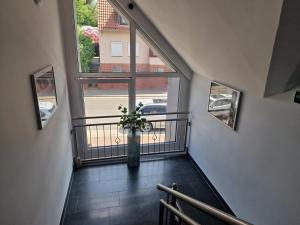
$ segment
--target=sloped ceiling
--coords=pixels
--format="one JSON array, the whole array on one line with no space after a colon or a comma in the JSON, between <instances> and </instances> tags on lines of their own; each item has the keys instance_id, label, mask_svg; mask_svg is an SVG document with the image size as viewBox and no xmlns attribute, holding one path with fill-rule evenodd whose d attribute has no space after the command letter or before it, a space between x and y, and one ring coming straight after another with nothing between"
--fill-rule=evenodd
<instances>
[{"instance_id":1,"label":"sloped ceiling","mask_svg":"<svg viewBox=\"0 0 300 225\"><path fill-rule=\"evenodd\" d=\"M282 0L228 0L224 1L216 0L191 0L187 1L177 0L134 0L153 23L182 57L190 66L196 74L228 84L238 89L250 91L261 96L263 96L268 73L282 5Z\"/></svg>"}]
</instances>

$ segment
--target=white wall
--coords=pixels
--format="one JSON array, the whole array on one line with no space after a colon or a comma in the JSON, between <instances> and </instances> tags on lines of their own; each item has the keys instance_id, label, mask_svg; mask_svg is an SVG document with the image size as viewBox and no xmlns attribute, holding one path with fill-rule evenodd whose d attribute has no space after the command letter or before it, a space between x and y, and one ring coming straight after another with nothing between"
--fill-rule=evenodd
<instances>
[{"instance_id":1,"label":"white wall","mask_svg":"<svg viewBox=\"0 0 300 225\"><path fill-rule=\"evenodd\" d=\"M300 185L300 166L299 162L300 156L299 146L300 122L300 106L292 102L292 92L280 96L264 99L244 90L237 132L232 130L207 112L207 107L210 85L210 81L202 76L197 75L193 77L191 92L190 109L192 116L192 124L190 142L190 154L198 164L228 204L237 215L257 225L295 225L299 224L300 199L299 195Z\"/></svg>"},{"instance_id":2,"label":"white wall","mask_svg":"<svg viewBox=\"0 0 300 225\"><path fill-rule=\"evenodd\" d=\"M65 71L58 10L57 0L47 0L42 7L35 6L34 1L9 0L1 2L0 15L0 63L1 73L0 94L1 98L0 123L0 156L1 160L0 169L1 184L0 189L1 196L0 207L0 224L7 225L54 225L59 223L72 169L72 162L70 132L70 120ZM59 106L53 118L43 130L38 131L29 76L41 68L50 64L54 66L57 87Z\"/></svg>"},{"instance_id":3,"label":"white wall","mask_svg":"<svg viewBox=\"0 0 300 225\"><path fill-rule=\"evenodd\" d=\"M263 96L276 33L283 0L228 0L224 1L216 0L191 0L187 1L177 0L154 0L150 1L146 0L136 0L137 3L154 24L170 43L190 66L192 70L206 77L231 83L233 81L239 87L253 91L257 96ZM243 81L239 78L243 77ZM233 67L232 62L235 62Z\"/></svg>"}]
</instances>

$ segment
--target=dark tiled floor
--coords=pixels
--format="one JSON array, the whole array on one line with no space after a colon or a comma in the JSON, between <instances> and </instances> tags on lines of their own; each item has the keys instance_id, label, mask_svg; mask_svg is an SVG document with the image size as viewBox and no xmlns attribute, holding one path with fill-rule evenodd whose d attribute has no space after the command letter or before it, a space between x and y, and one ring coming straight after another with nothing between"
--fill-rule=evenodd
<instances>
[{"instance_id":1,"label":"dark tiled floor","mask_svg":"<svg viewBox=\"0 0 300 225\"><path fill-rule=\"evenodd\" d=\"M129 170L126 164L118 164L85 168L75 171L65 218L64 225L104 225L108 224L113 225L158 225L159 198L166 198L166 194L161 192L156 189L156 184L161 183L170 186L172 182L176 182L180 191L190 196L223 210L225 209L205 182L192 163L186 156L174 158L154 161L142 162L139 168L134 170ZM185 204L182 204L185 213L191 216L203 224L208 225L212 224L216 225L223 224L211 218L211 217L193 209Z\"/></svg>"}]
</instances>

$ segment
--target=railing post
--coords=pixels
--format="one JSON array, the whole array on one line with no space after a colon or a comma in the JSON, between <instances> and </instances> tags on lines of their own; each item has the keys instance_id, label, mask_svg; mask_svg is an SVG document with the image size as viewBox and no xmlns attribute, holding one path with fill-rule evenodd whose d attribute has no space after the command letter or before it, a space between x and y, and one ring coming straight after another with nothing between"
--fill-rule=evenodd
<instances>
[{"instance_id":1,"label":"railing post","mask_svg":"<svg viewBox=\"0 0 300 225\"><path fill-rule=\"evenodd\" d=\"M176 197L173 195L171 195L171 205L174 207L176 207ZM177 191L178 188L176 183L175 182L173 183L172 184L171 188L176 191Z\"/></svg>"},{"instance_id":2,"label":"railing post","mask_svg":"<svg viewBox=\"0 0 300 225\"><path fill-rule=\"evenodd\" d=\"M160 203L159 212L159 225L163 225L164 219L164 205L163 207L162 203Z\"/></svg>"},{"instance_id":3,"label":"railing post","mask_svg":"<svg viewBox=\"0 0 300 225\"><path fill-rule=\"evenodd\" d=\"M75 150L75 156L73 160L74 160L74 164L76 168L80 168L81 166L82 165L80 156L78 150L78 144L76 127L73 127L72 131Z\"/></svg>"},{"instance_id":4,"label":"railing post","mask_svg":"<svg viewBox=\"0 0 300 225\"><path fill-rule=\"evenodd\" d=\"M171 199L170 204L175 208L177 208L177 203L176 205L177 200L175 196L173 195L171 195ZM170 213L170 224L176 224L174 223L175 221L175 215L172 213ZM173 190L177 191L178 188L176 183L174 182L171 187Z\"/></svg>"}]
</instances>

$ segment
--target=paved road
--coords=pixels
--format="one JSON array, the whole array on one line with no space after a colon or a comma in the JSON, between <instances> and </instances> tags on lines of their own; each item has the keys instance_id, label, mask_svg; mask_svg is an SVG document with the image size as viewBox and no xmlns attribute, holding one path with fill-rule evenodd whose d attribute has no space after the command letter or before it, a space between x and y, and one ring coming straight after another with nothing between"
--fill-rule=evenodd
<instances>
[{"instance_id":1,"label":"paved road","mask_svg":"<svg viewBox=\"0 0 300 225\"><path fill-rule=\"evenodd\" d=\"M84 98L85 104L85 108L86 116L99 116L116 115L120 114L117 108L118 108L119 105L124 105L122 106L128 107L128 96L123 94L108 94L103 93L102 95L85 95L88 96ZM154 99L167 99L167 93L161 92L156 92L158 93L151 94L143 93L137 95L137 102L142 102L145 104L150 102ZM115 122L119 120L117 119L105 119L105 121L93 120L87 121L90 123Z\"/></svg>"}]
</instances>

